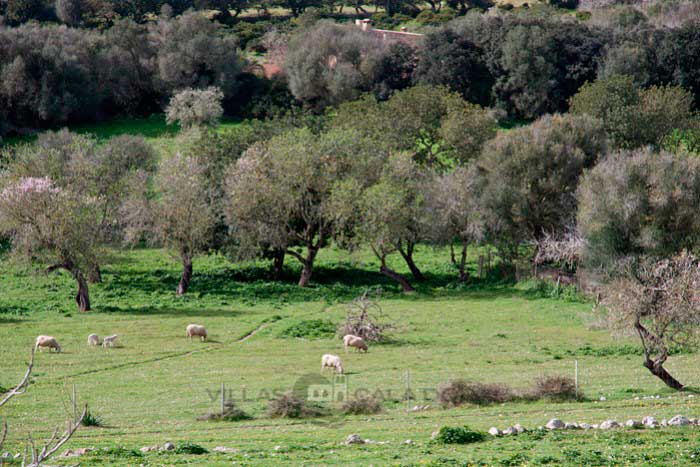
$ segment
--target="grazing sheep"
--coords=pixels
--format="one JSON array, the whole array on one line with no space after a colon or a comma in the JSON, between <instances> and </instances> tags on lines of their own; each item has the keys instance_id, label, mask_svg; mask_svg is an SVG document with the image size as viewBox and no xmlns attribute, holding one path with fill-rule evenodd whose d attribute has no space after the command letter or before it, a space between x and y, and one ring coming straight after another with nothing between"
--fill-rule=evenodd
<instances>
[{"instance_id":1,"label":"grazing sheep","mask_svg":"<svg viewBox=\"0 0 700 467\"><path fill-rule=\"evenodd\" d=\"M321 372L323 372L324 368L333 368L339 374L343 374L343 369L341 360L338 356L330 354L324 354L322 357L322 361Z\"/></svg>"},{"instance_id":2,"label":"grazing sheep","mask_svg":"<svg viewBox=\"0 0 700 467\"><path fill-rule=\"evenodd\" d=\"M57 341L55 337L51 336L41 335L36 338L35 350L37 347L41 353L43 348L49 348L50 352L52 348L58 352L61 352L61 348Z\"/></svg>"},{"instance_id":3,"label":"grazing sheep","mask_svg":"<svg viewBox=\"0 0 700 467\"><path fill-rule=\"evenodd\" d=\"M91 334L88 336L87 343L88 341L88 346L95 346L99 345L99 338L97 334Z\"/></svg>"},{"instance_id":4,"label":"grazing sheep","mask_svg":"<svg viewBox=\"0 0 700 467\"><path fill-rule=\"evenodd\" d=\"M364 339L361 337L353 335L345 335L343 339L346 354L348 351L348 347L355 347L358 351L362 351L366 352L368 351L368 347Z\"/></svg>"},{"instance_id":5,"label":"grazing sheep","mask_svg":"<svg viewBox=\"0 0 700 467\"><path fill-rule=\"evenodd\" d=\"M189 324L186 329L186 337L190 339L197 336L201 338L201 341L205 341L207 337L207 331L205 327L200 325L194 324Z\"/></svg>"},{"instance_id":6,"label":"grazing sheep","mask_svg":"<svg viewBox=\"0 0 700 467\"><path fill-rule=\"evenodd\" d=\"M113 347L116 342L118 335L114 335L105 337L102 344L103 348L104 348L108 347L106 346Z\"/></svg>"}]
</instances>

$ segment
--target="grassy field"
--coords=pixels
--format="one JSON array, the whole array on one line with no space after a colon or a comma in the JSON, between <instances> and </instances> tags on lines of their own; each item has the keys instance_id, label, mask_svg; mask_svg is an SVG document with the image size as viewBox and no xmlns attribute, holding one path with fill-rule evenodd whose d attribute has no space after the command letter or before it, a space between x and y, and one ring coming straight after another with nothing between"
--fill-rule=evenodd
<instances>
[{"instance_id":1,"label":"grassy field","mask_svg":"<svg viewBox=\"0 0 700 467\"><path fill-rule=\"evenodd\" d=\"M178 125L167 125L163 114L155 114L147 118L130 118L109 120L105 122L71 126L70 130L77 133L94 135L98 140L105 140L114 136L127 135L143 136L159 153L173 153L178 147L178 136L180 129ZM6 144L11 145L33 141L37 136L28 136L26 137L10 137L3 141ZM217 125L217 131L223 132L240 124L240 122L233 120L225 120Z\"/></svg>"},{"instance_id":2,"label":"grassy field","mask_svg":"<svg viewBox=\"0 0 700 467\"><path fill-rule=\"evenodd\" d=\"M81 465L228 465L233 462L245 465L476 465L687 465L700 460L700 428L664 428L652 431L622 429L608 432L535 432L463 446L434 444L429 438L440 426L468 426L481 430L519 423L533 429L556 417L569 421L598 423L611 417L621 422L651 414L660 420L678 414L700 417L699 398L669 392L642 368L635 340L613 340L606 331L593 329L590 303L551 298L528 284L510 285L481 282L465 287L458 285L445 252L422 248L417 259L429 277L416 294L404 295L375 272L378 266L365 254L350 255L334 250L321 251L314 286L302 291L295 286L296 265L290 262L286 280L277 284L266 279L266 263L231 264L219 255L197 259L191 293L180 299L174 294L179 272L177 264L162 250L138 250L117 254L104 271L104 283L92 286L93 311L82 315L73 310L71 279L66 275L42 276L6 263L0 281L0 386L9 387L19 380L36 334L56 335L65 350L60 354L39 353L30 389L1 410L10 427L8 451L18 452L28 431L43 435L66 417L66 394L74 383L80 399L105 420L102 428L82 428L67 447L91 447L99 450L80 458ZM364 390L384 399L381 414L301 420L271 419L264 414L271 393L290 390L300 378L319 374L320 356L329 351L343 356L350 393ZM458 376L476 381L504 383L525 390L539 375L571 375L577 358L585 399L580 402L520 402L442 410L433 399L436 386ZM283 337L287 328L314 319L342 322L348 301L368 287L382 287L382 308L397 324L391 344L372 346L369 353L343 355L341 342L331 335L315 340ZM253 420L234 422L196 421L197 417L217 408L221 383ZM167 442L194 442L210 450L209 454L139 453L139 447ZM689 385L697 382L697 354L672 356L668 369ZM85 338L90 333L119 334L122 346L112 349L88 349ZM203 323L210 331L209 342L188 342L183 335L186 324ZM410 371L413 404L430 404L428 410L406 413L404 397L406 370ZM344 447L340 444L352 432L379 443ZM212 453L215 445L237 449L236 453ZM61 465L76 461L54 460Z\"/></svg>"}]
</instances>

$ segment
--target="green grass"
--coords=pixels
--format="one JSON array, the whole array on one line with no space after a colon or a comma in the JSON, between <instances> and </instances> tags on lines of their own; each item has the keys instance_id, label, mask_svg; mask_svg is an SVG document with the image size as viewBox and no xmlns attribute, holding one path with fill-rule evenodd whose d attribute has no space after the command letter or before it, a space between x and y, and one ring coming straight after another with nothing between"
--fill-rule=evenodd
<instances>
[{"instance_id":1,"label":"green grass","mask_svg":"<svg viewBox=\"0 0 700 467\"><path fill-rule=\"evenodd\" d=\"M160 250L138 250L115 254L103 272L104 282L91 287L94 312L77 313L72 302L73 285L68 275L38 275L5 262L0 281L0 386L8 388L20 379L36 334L56 335L65 351L60 354L38 353L30 390L0 409L11 430L6 450L18 452L29 430L42 437L66 417L66 396L74 383L80 399L105 421L103 427L83 427L65 448L93 447L98 450L80 459L81 465L230 465L232 461L246 465L469 465L688 465L700 459L700 428L672 428L648 431L532 433L462 445L431 442L431 433L443 427L469 427L477 432L518 423L532 429L552 418L593 423L612 418L619 421L651 414L661 420L680 413L690 417L700 416L700 398L670 392L641 366L641 357L628 349L637 343L633 340L614 340L606 331L589 328L591 304L549 297L527 284L518 285L479 283L462 288L445 251L422 247L416 257L429 280L408 296L377 273L377 263L367 254L348 255L330 248L320 253L313 286L303 290L294 285L298 268L290 259L284 282L276 283L266 280L267 263L231 264L218 255L196 259L191 293L181 299L174 295L180 269L168 254ZM359 389L383 399L383 412L373 415L340 416L340 403L326 406L334 414L320 419L285 420L266 417L267 402L275 392L291 391L298 379L318 375L323 352L342 355L351 394ZM436 385L454 378L528 388L538 376L559 374L573 376L574 360L579 360L581 386L588 398L582 402L515 402L498 405L442 409L433 401ZM371 346L368 354L344 353L341 341L334 337L282 337L283 330L313 320L342 322L346 303L367 287L382 287L384 311L398 324L390 344ZM197 417L218 410L222 382L241 409L255 418L236 422L196 421ZM697 354L672 355L667 368L683 382L697 385ZM120 335L120 348L88 348L85 338L91 333ZM203 323L211 333L209 342L187 341L183 330L188 323ZM413 404L430 404L429 410L405 413L405 371L410 370ZM139 447L172 441L180 451L139 453ZM382 443L347 446L339 444L352 432ZM213 453L215 446L235 447L236 453ZM208 454L191 454L194 445L202 446ZM49 463L63 465L77 461L55 459ZM636 396L657 395L662 398L634 400ZM396 260L393 266L405 273L407 269Z\"/></svg>"},{"instance_id":2,"label":"green grass","mask_svg":"<svg viewBox=\"0 0 700 467\"><path fill-rule=\"evenodd\" d=\"M178 134L180 129L178 125L167 125L163 114L155 114L147 118L114 119L103 122L71 126L70 130L77 133L94 135L100 141L121 135L132 135L143 136L159 153L170 153L176 151L178 144ZM3 142L10 145L33 141L37 136L29 136L25 137L7 137ZM234 120L223 120L216 129L223 132L236 126L241 122Z\"/></svg>"}]
</instances>

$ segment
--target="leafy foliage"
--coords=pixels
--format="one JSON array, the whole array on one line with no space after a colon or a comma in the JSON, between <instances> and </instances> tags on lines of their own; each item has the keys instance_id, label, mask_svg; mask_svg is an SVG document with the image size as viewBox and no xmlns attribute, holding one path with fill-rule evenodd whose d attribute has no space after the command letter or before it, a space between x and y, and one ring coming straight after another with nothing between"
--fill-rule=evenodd
<instances>
[{"instance_id":1,"label":"leafy foliage","mask_svg":"<svg viewBox=\"0 0 700 467\"><path fill-rule=\"evenodd\" d=\"M480 442L486 440L487 437L485 433L472 430L472 429L466 426L462 427L456 427L442 426L434 439L437 443L448 444L468 444Z\"/></svg>"}]
</instances>

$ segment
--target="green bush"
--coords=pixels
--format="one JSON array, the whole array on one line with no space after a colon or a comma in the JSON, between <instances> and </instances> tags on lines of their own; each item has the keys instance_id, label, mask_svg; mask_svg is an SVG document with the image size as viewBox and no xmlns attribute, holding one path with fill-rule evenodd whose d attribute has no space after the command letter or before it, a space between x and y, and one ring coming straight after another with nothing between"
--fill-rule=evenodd
<instances>
[{"instance_id":1,"label":"green bush","mask_svg":"<svg viewBox=\"0 0 700 467\"><path fill-rule=\"evenodd\" d=\"M174 452L177 454L190 454L199 455L204 454L208 452L205 448L195 443L188 442L184 442L178 444Z\"/></svg>"},{"instance_id":2,"label":"green bush","mask_svg":"<svg viewBox=\"0 0 700 467\"><path fill-rule=\"evenodd\" d=\"M437 443L448 444L469 444L484 441L486 438L486 434L481 432L475 431L466 426L462 427L456 427L442 426L434 439Z\"/></svg>"},{"instance_id":3,"label":"green bush","mask_svg":"<svg viewBox=\"0 0 700 467\"><path fill-rule=\"evenodd\" d=\"M300 338L315 339L334 338L336 331L336 325L332 322L328 320L316 319L304 320L292 325L280 332L279 336L286 338Z\"/></svg>"},{"instance_id":4,"label":"green bush","mask_svg":"<svg viewBox=\"0 0 700 467\"><path fill-rule=\"evenodd\" d=\"M87 411L81 423L82 426L91 427L99 427L103 426L103 418L93 412Z\"/></svg>"}]
</instances>

